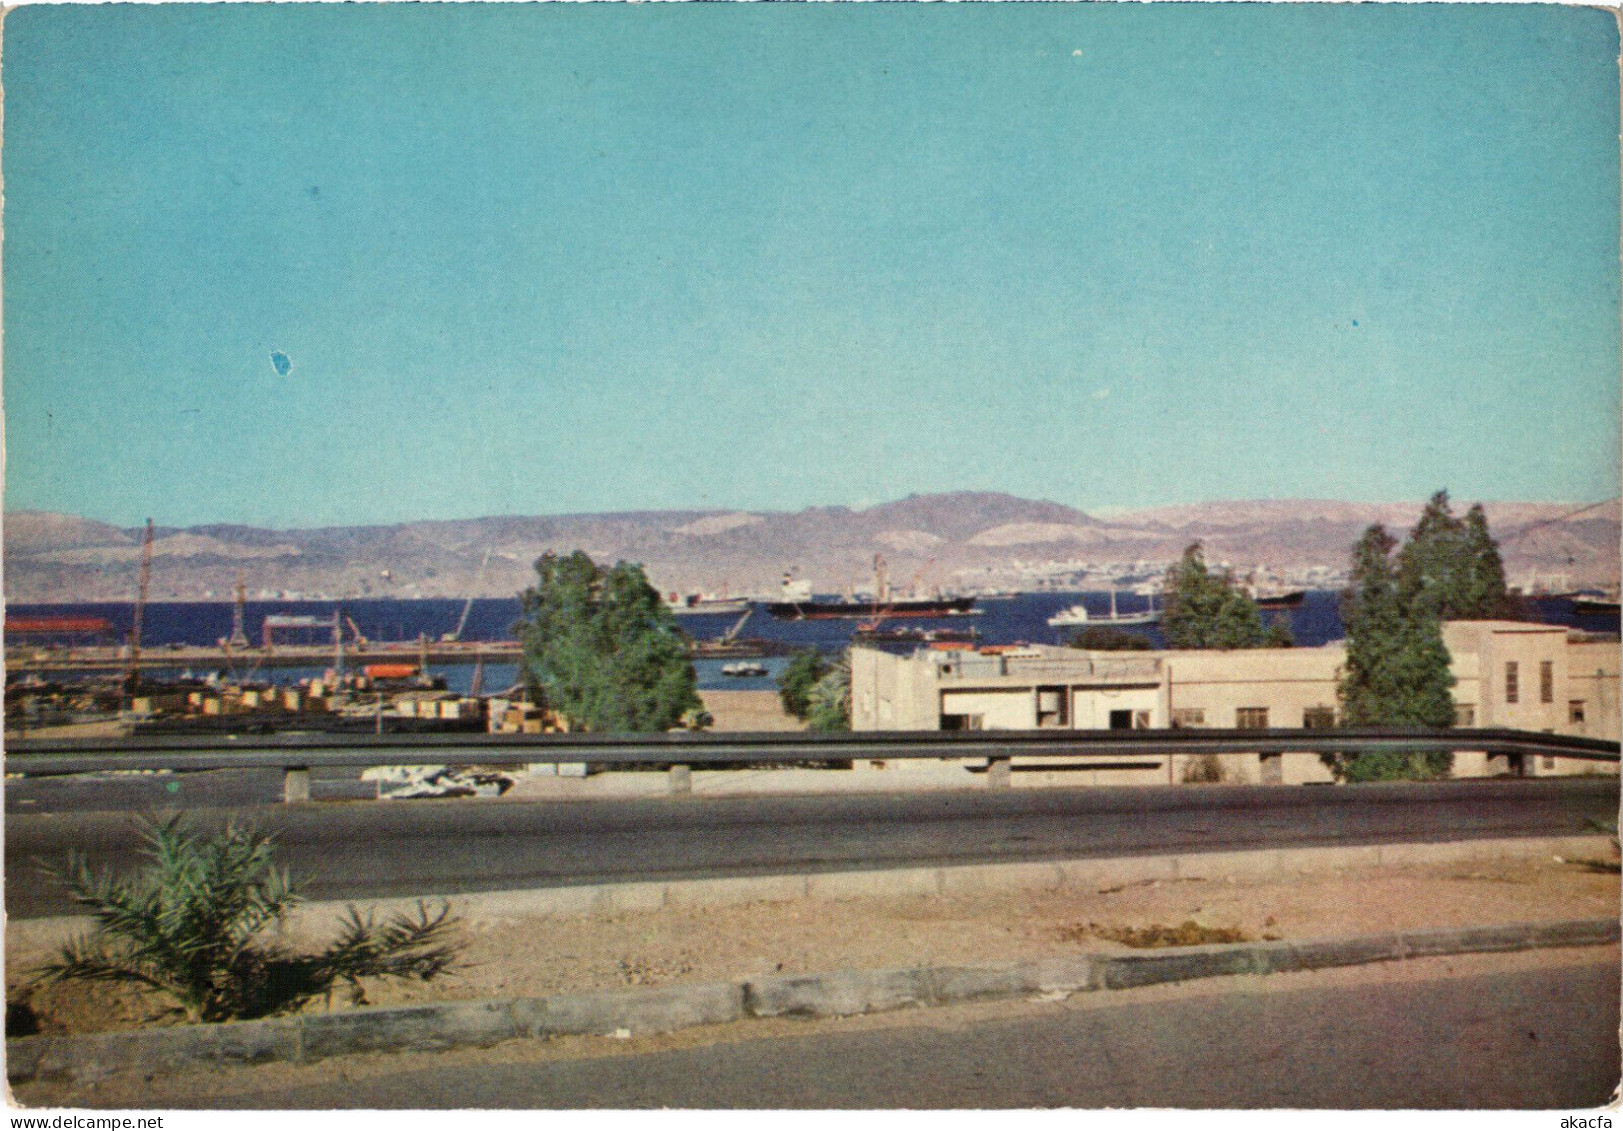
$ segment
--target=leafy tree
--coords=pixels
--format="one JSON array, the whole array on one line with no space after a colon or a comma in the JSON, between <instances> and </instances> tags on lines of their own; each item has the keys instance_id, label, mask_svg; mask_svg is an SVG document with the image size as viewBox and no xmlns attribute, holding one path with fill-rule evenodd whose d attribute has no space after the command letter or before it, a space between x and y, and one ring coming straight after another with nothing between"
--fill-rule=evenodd
<instances>
[{"instance_id":1,"label":"leafy tree","mask_svg":"<svg viewBox=\"0 0 1623 1131\"><path fill-rule=\"evenodd\" d=\"M810 730L820 732L848 731L850 727L851 690L850 686L851 666L850 655L848 650L812 687L808 695L808 709L807 720Z\"/></svg>"},{"instance_id":2,"label":"leafy tree","mask_svg":"<svg viewBox=\"0 0 1623 1131\"><path fill-rule=\"evenodd\" d=\"M1169 569L1165 585L1166 599L1162 622L1162 630L1168 646L1175 649L1238 649L1264 646L1267 639L1259 610L1255 602L1236 586L1230 573L1214 574L1206 566L1201 545L1197 542L1186 548L1180 560Z\"/></svg>"},{"instance_id":3,"label":"leafy tree","mask_svg":"<svg viewBox=\"0 0 1623 1131\"><path fill-rule=\"evenodd\" d=\"M1508 594L1502 560L1488 529L1487 519L1480 504L1474 505L1463 521L1452 514L1447 491L1439 491L1431 497L1397 558L1397 577L1403 600L1417 610L1428 612L1439 619L1489 619L1514 615L1514 604Z\"/></svg>"},{"instance_id":4,"label":"leafy tree","mask_svg":"<svg viewBox=\"0 0 1623 1131\"><path fill-rule=\"evenodd\" d=\"M779 681L780 699L786 712L797 719L806 720L811 707L810 694L815 685L830 671L833 665L817 648L808 648L797 653L785 669Z\"/></svg>"},{"instance_id":5,"label":"leafy tree","mask_svg":"<svg viewBox=\"0 0 1623 1131\"><path fill-rule=\"evenodd\" d=\"M1347 632L1347 660L1338 689L1344 721L1351 725L1399 724L1444 727L1453 724L1452 677L1438 619L1429 601L1413 601L1391 556L1397 541L1379 524L1368 528L1354 549L1351 582L1342 599L1342 616ZM1340 779L1352 781L1446 776L1451 760L1450 754L1396 751L1352 756L1326 756L1327 762Z\"/></svg>"},{"instance_id":6,"label":"leafy tree","mask_svg":"<svg viewBox=\"0 0 1623 1131\"><path fill-rule=\"evenodd\" d=\"M1295 646L1294 636L1286 617L1278 616L1269 624L1264 636L1262 647L1271 648L1289 648Z\"/></svg>"},{"instance_id":7,"label":"leafy tree","mask_svg":"<svg viewBox=\"0 0 1623 1131\"><path fill-rule=\"evenodd\" d=\"M545 703L565 716L574 727L597 732L665 731L687 722L704 722L694 669L677 623L638 565L622 562L610 568L597 567L585 553L577 551L565 557L547 553L536 562L538 584L522 593L523 618L520 624L526 680Z\"/></svg>"},{"instance_id":8,"label":"leafy tree","mask_svg":"<svg viewBox=\"0 0 1623 1131\"><path fill-rule=\"evenodd\" d=\"M75 901L92 914L97 928L64 944L57 959L40 968L36 985L73 979L133 984L170 999L189 1022L210 1022L267 1016L292 1011L344 984L356 1005L366 1001L361 978L376 977L429 980L450 968L459 947L449 939L455 923L444 904L434 915L420 902L415 916L397 915L380 925L351 906L338 939L318 954L298 954L267 938L298 900L293 882L274 864L271 838L233 827L210 839L191 834L178 818L142 827L148 865L131 878L92 872L83 857L71 853L65 871L52 873L65 881Z\"/></svg>"},{"instance_id":9,"label":"leafy tree","mask_svg":"<svg viewBox=\"0 0 1623 1131\"><path fill-rule=\"evenodd\" d=\"M1149 640L1142 636L1118 627L1103 625L1090 625L1073 634L1067 642L1070 648L1103 651L1126 651L1149 650L1151 646Z\"/></svg>"}]
</instances>

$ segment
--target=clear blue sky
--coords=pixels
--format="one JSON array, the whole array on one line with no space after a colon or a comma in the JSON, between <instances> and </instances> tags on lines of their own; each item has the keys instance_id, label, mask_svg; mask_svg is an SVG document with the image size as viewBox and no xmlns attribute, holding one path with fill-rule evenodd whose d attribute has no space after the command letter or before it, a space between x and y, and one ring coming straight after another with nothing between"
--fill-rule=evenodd
<instances>
[{"instance_id":1,"label":"clear blue sky","mask_svg":"<svg viewBox=\"0 0 1623 1131\"><path fill-rule=\"evenodd\" d=\"M917 492L988 488L1097 508L1230 498L1418 499L1445 485L1458 499L1596 499L1617 494L1619 416L1618 37L1610 14L1581 8L1401 5L415 5L25 6L5 19L4 378L8 507L69 511L116 522L314 524L639 508L861 505Z\"/></svg>"}]
</instances>

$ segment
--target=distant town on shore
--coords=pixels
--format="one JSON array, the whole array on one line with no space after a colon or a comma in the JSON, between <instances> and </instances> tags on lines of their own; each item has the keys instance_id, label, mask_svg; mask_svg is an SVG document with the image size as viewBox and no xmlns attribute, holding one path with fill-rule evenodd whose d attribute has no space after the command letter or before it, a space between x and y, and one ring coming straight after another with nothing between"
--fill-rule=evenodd
<instances>
[{"instance_id":1,"label":"distant town on shore","mask_svg":"<svg viewBox=\"0 0 1623 1131\"><path fill-rule=\"evenodd\" d=\"M832 505L793 512L688 510L487 518L282 530L236 525L169 526L156 514L150 598L157 601L229 601L240 581L257 600L511 596L533 581L533 562L541 553L584 550L598 561L640 561L655 585L668 592L762 596L775 592L787 571L827 594L867 584L875 554L885 555L892 579L952 592L1082 588L1169 562L1191 541L1203 542L1209 562L1295 586L1330 589L1342 583L1351 547L1368 524L1379 522L1400 533L1415 521L1423 504L1288 500L1220 502L1092 514L1067 506L985 491L918 495L864 509ZM19 603L121 601L134 593L143 531L46 511L14 511L4 515L5 597ZM1484 502L1512 586L1533 592L1616 586L1619 575L1619 502Z\"/></svg>"}]
</instances>

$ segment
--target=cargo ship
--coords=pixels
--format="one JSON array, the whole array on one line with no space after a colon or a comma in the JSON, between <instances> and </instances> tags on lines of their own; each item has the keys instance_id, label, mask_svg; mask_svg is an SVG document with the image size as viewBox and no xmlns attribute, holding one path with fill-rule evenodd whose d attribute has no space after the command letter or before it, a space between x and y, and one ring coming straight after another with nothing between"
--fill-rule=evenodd
<instances>
[{"instance_id":1,"label":"cargo ship","mask_svg":"<svg viewBox=\"0 0 1623 1131\"><path fill-rule=\"evenodd\" d=\"M766 604L767 611L776 618L794 620L839 619L869 619L875 622L897 618L938 618L978 614L973 596L920 596L916 594L901 596L892 593L886 578L884 560L876 555L874 595L870 600L843 599L821 599L813 596L809 582L794 580L791 574L786 574L780 590L780 600Z\"/></svg>"},{"instance_id":2,"label":"cargo ship","mask_svg":"<svg viewBox=\"0 0 1623 1131\"><path fill-rule=\"evenodd\" d=\"M1279 591L1275 590L1260 590L1255 592L1253 599L1259 609L1279 609L1299 607L1304 603L1306 590Z\"/></svg>"}]
</instances>

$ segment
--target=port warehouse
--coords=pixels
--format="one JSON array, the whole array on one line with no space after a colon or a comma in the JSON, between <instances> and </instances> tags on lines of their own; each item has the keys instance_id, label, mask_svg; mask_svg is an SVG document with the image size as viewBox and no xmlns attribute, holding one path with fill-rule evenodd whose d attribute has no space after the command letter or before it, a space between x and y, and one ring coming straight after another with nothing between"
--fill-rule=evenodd
<instances>
[{"instance_id":1,"label":"port warehouse","mask_svg":"<svg viewBox=\"0 0 1623 1131\"><path fill-rule=\"evenodd\" d=\"M1346 659L1344 642L1319 647L1225 651L1098 652L1049 646L917 649L909 653L877 647L852 648L852 727L854 731L965 730L1088 730L1178 728L1313 728L1338 726L1337 683ZM1505 621L1457 621L1442 626L1455 683L1456 725L1617 740L1619 736L1619 649L1616 637L1597 637L1560 627ZM1302 784L1332 781L1329 770L1314 752L1224 759L1225 780ZM1541 776L1598 772L1596 763L1543 755L1533 758L1459 750L1453 758L1453 777L1482 777L1513 773ZM1083 770L1089 783L1110 785L1188 780L1198 753L1115 760L1109 767ZM1053 763L1015 758L1014 769L1049 770Z\"/></svg>"}]
</instances>

